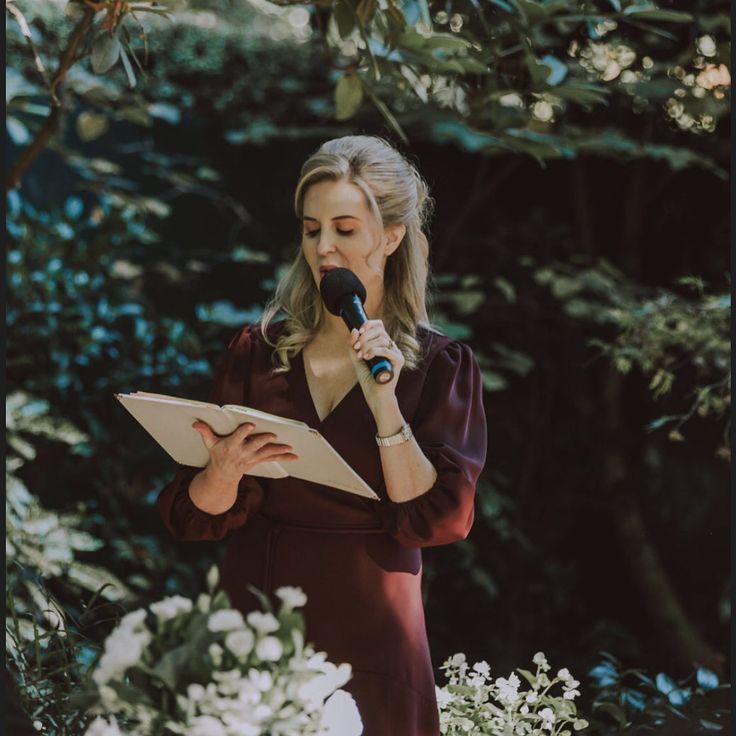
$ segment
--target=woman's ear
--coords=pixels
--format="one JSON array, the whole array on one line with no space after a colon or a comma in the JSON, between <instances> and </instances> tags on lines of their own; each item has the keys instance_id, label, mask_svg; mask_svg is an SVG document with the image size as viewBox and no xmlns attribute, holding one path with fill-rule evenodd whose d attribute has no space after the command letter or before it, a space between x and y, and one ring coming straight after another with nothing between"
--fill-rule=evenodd
<instances>
[{"instance_id":1,"label":"woman's ear","mask_svg":"<svg viewBox=\"0 0 736 736\"><path fill-rule=\"evenodd\" d=\"M385 255L388 257L398 248L406 232L406 226L403 224L391 224L393 225L388 225L384 228L385 246Z\"/></svg>"}]
</instances>

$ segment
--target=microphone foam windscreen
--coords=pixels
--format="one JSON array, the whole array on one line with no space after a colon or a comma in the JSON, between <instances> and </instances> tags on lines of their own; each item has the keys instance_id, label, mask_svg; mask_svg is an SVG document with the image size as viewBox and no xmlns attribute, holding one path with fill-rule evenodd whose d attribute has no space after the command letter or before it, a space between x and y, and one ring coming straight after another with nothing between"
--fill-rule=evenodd
<instances>
[{"instance_id":1,"label":"microphone foam windscreen","mask_svg":"<svg viewBox=\"0 0 736 736\"><path fill-rule=\"evenodd\" d=\"M351 270L344 268L336 268L327 272L322 278L320 285L320 291L324 304L331 313L339 316L341 303L346 297L350 297L355 294L359 297L361 303L365 303L366 295L366 289L360 280Z\"/></svg>"}]
</instances>

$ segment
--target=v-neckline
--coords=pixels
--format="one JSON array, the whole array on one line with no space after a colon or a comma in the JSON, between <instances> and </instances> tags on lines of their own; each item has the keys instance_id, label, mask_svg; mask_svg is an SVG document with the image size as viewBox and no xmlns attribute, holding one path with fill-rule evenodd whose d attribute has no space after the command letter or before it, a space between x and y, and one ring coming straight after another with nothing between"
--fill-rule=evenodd
<instances>
[{"instance_id":1,"label":"v-neckline","mask_svg":"<svg viewBox=\"0 0 736 736\"><path fill-rule=\"evenodd\" d=\"M320 419L309 385L306 371L306 367L303 354L303 349L297 355L299 361L300 371L300 376L303 383L303 392L306 399L305 404L307 404L316 426L322 426L339 410L359 387L359 381L357 380L335 405L329 413L322 419Z\"/></svg>"}]
</instances>

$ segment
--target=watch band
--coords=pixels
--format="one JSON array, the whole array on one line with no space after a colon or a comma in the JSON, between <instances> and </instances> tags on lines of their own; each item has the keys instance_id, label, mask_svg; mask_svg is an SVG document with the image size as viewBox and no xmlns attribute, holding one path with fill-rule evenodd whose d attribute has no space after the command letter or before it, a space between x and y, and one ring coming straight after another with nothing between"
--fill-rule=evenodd
<instances>
[{"instance_id":1,"label":"watch band","mask_svg":"<svg viewBox=\"0 0 736 736\"><path fill-rule=\"evenodd\" d=\"M377 433L375 437L377 444L382 447L387 447L403 443L409 440L414 436L410 425L407 423L403 425L398 433L384 437L380 437Z\"/></svg>"}]
</instances>

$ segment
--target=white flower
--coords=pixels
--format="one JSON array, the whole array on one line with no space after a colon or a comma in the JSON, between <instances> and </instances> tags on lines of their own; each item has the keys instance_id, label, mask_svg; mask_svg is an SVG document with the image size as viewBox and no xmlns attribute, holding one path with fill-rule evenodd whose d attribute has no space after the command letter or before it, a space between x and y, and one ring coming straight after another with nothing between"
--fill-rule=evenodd
<instances>
[{"instance_id":1,"label":"white flower","mask_svg":"<svg viewBox=\"0 0 736 736\"><path fill-rule=\"evenodd\" d=\"M251 683L261 692L266 692L273 687L273 678L270 672L266 671L261 671L253 668L248 671L248 677Z\"/></svg>"},{"instance_id":2,"label":"white flower","mask_svg":"<svg viewBox=\"0 0 736 736\"><path fill-rule=\"evenodd\" d=\"M143 651L151 639L151 634L144 625L146 611L140 610L126 615L106 639L104 645L104 651L93 674L93 679L99 687L112 679L122 675L128 668L138 663Z\"/></svg>"},{"instance_id":3,"label":"white flower","mask_svg":"<svg viewBox=\"0 0 736 736\"><path fill-rule=\"evenodd\" d=\"M191 683L187 688L187 696L191 701L196 702L200 700L204 697L206 692L204 687L198 683Z\"/></svg>"},{"instance_id":4,"label":"white flower","mask_svg":"<svg viewBox=\"0 0 736 736\"><path fill-rule=\"evenodd\" d=\"M457 653L451 657L449 661L451 666L458 667L466 663L466 657L464 653Z\"/></svg>"},{"instance_id":5,"label":"white flower","mask_svg":"<svg viewBox=\"0 0 736 736\"><path fill-rule=\"evenodd\" d=\"M248 623L257 631L263 634L269 634L279 630L279 621L270 613L264 613L257 611L255 611L248 614L247 619Z\"/></svg>"},{"instance_id":6,"label":"white flower","mask_svg":"<svg viewBox=\"0 0 736 736\"><path fill-rule=\"evenodd\" d=\"M208 715L203 715L192 719L189 723L188 736L228 736L227 731L223 723L218 719Z\"/></svg>"},{"instance_id":7,"label":"white flower","mask_svg":"<svg viewBox=\"0 0 736 736\"><path fill-rule=\"evenodd\" d=\"M207 589L211 592L214 591L219 581L219 572L217 566L213 565L208 572L206 578Z\"/></svg>"},{"instance_id":8,"label":"white flower","mask_svg":"<svg viewBox=\"0 0 736 736\"><path fill-rule=\"evenodd\" d=\"M579 691L575 689L571 689L573 690L568 690L563 693L563 697L566 699L573 700L575 697L580 695Z\"/></svg>"},{"instance_id":9,"label":"white flower","mask_svg":"<svg viewBox=\"0 0 736 736\"><path fill-rule=\"evenodd\" d=\"M279 587L275 592L276 594L290 610L292 609L304 606L306 603L307 599L306 595L301 588L290 586Z\"/></svg>"},{"instance_id":10,"label":"white flower","mask_svg":"<svg viewBox=\"0 0 736 736\"><path fill-rule=\"evenodd\" d=\"M533 658L533 662L539 666L544 671L548 671L550 668L547 662L546 657L544 653L540 651L535 654Z\"/></svg>"},{"instance_id":11,"label":"white flower","mask_svg":"<svg viewBox=\"0 0 736 736\"><path fill-rule=\"evenodd\" d=\"M337 690L326 700L321 716L321 722L318 732L319 736L360 736L363 732L363 726L359 712L353 697L344 690Z\"/></svg>"},{"instance_id":12,"label":"white flower","mask_svg":"<svg viewBox=\"0 0 736 736\"><path fill-rule=\"evenodd\" d=\"M139 628L144 623L146 616L146 611L143 609L138 609L123 616L118 625L118 629L132 630Z\"/></svg>"},{"instance_id":13,"label":"white flower","mask_svg":"<svg viewBox=\"0 0 736 736\"><path fill-rule=\"evenodd\" d=\"M85 736L123 736L117 724L115 717L113 716L110 723L100 716L97 716L89 725L85 732Z\"/></svg>"},{"instance_id":14,"label":"white flower","mask_svg":"<svg viewBox=\"0 0 736 736\"><path fill-rule=\"evenodd\" d=\"M219 667L222 662L222 657L224 650L219 644L215 642L210 645L208 649L209 654L215 667Z\"/></svg>"},{"instance_id":15,"label":"white flower","mask_svg":"<svg viewBox=\"0 0 736 736\"><path fill-rule=\"evenodd\" d=\"M255 637L253 633L250 629L244 628L245 629L230 632L226 635L225 642L225 646L239 659L247 657L253 649L255 641Z\"/></svg>"},{"instance_id":16,"label":"white flower","mask_svg":"<svg viewBox=\"0 0 736 736\"><path fill-rule=\"evenodd\" d=\"M524 704L519 709L522 714L527 714L529 713L529 709L528 705Z\"/></svg>"},{"instance_id":17,"label":"white flower","mask_svg":"<svg viewBox=\"0 0 736 736\"><path fill-rule=\"evenodd\" d=\"M711 35L705 35L697 39L696 44L698 52L704 56L710 57L715 56L717 49L716 43Z\"/></svg>"},{"instance_id":18,"label":"white flower","mask_svg":"<svg viewBox=\"0 0 736 736\"><path fill-rule=\"evenodd\" d=\"M490 672L490 668L489 664L485 661L481 661L473 665L473 670L486 678Z\"/></svg>"},{"instance_id":19,"label":"white flower","mask_svg":"<svg viewBox=\"0 0 736 736\"><path fill-rule=\"evenodd\" d=\"M237 629L243 628L245 623L241 613L234 609L223 609L215 612L210 615L208 621L208 629L213 632L229 631Z\"/></svg>"},{"instance_id":20,"label":"white flower","mask_svg":"<svg viewBox=\"0 0 736 736\"><path fill-rule=\"evenodd\" d=\"M150 609L160 621L166 621L174 618L181 614L190 612L192 608L192 601L179 595L175 595L154 603L150 605Z\"/></svg>"},{"instance_id":21,"label":"white flower","mask_svg":"<svg viewBox=\"0 0 736 736\"><path fill-rule=\"evenodd\" d=\"M578 688L580 684L579 681L578 681L573 678L571 678L565 683L564 688L567 689L573 689Z\"/></svg>"},{"instance_id":22,"label":"white flower","mask_svg":"<svg viewBox=\"0 0 736 736\"><path fill-rule=\"evenodd\" d=\"M566 668L565 668L558 670L557 677L563 680L568 680L572 677L568 669Z\"/></svg>"},{"instance_id":23,"label":"white flower","mask_svg":"<svg viewBox=\"0 0 736 736\"><path fill-rule=\"evenodd\" d=\"M536 692L529 692L526 697L526 702L529 703L533 703L537 701L538 700L538 696Z\"/></svg>"},{"instance_id":24,"label":"white flower","mask_svg":"<svg viewBox=\"0 0 736 736\"><path fill-rule=\"evenodd\" d=\"M543 708L539 713L545 723L543 725L544 728L551 726L555 719L555 715L554 711L550 708Z\"/></svg>"},{"instance_id":25,"label":"white flower","mask_svg":"<svg viewBox=\"0 0 736 736\"><path fill-rule=\"evenodd\" d=\"M271 636L266 636L257 643L255 650L256 655L262 660L267 661L278 661L281 657L283 653L283 646L278 638Z\"/></svg>"},{"instance_id":26,"label":"white flower","mask_svg":"<svg viewBox=\"0 0 736 736\"><path fill-rule=\"evenodd\" d=\"M502 678L498 678L495 680L495 684L499 691L498 696L499 700L507 704L512 704L519 698L518 689L520 681L516 675L512 673L508 679Z\"/></svg>"},{"instance_id":27,"label":"white flower","mask_svg":"<svg viewBox=\"0 0 736 736\"><path fill-rule=\"evenodd\" d=\"M350 664L343 664L336 666L329 662L325 662L322 667L322 673L314 676L298 688L297 697L314 708L321 706L325 699L336 690L344 685L351 678L352 670Z\"/></svg>"},{"instance_id":28,"label":"white flower","mask_svg":"<svg viewBox=\"0 0 736 736\"><path fill-rule=\"evenodd\" d=\"M435 685L435 690L436 698L438 705L440 709L444 708L455 700L455 696L451 693L446 690Z\"/></svg>"}]
</instances>

